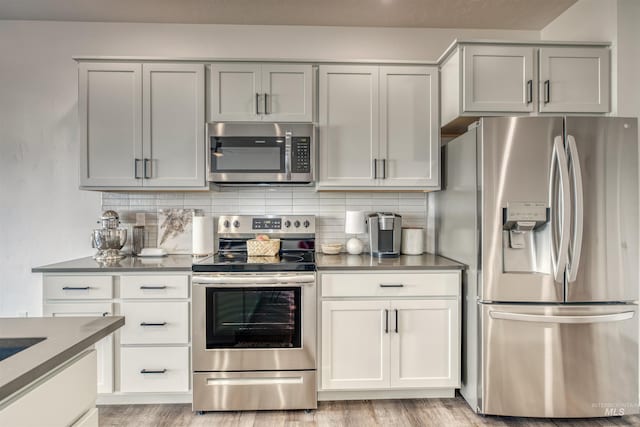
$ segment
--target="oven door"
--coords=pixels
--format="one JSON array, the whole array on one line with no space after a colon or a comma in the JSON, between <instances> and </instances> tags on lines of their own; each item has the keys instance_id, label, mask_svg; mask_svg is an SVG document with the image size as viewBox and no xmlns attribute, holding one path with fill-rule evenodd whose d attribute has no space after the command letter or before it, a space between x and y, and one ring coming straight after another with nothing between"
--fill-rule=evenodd
<instances>
[{"instance_id":1,"label":"oven door","mask_svg":"<svg viewBox=\"0 0 640 427\"><path fill-rule=\"evenodd\" d=\"M193 346L193 368L195 372L214 371L288 370L315 369L315 330L316 326L315 303L315 273L240 274L193 274L192 342Z\"/></svg>"}]
</instances>

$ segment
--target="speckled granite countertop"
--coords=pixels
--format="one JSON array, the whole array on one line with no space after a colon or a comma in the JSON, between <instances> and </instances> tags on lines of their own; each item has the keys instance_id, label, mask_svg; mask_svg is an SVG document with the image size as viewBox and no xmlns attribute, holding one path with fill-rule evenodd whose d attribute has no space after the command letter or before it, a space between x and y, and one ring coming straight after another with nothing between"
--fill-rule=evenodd
<instances>
[{"instance_id":1,"label":"speckled granite countertop","mask_svg":"<svg viewBox=\"0 0 640 427\"><path fill-rule=\"evenodd\" d=\"M125 321L123 316L110 316L108 317L47 317L35 318L0 318L0 339L31 338L46 338L36 344L10 356L0 362L0 402L28 384L46 374L58 366L77 355L98 341L124 325Z\"/></svg>"},{"instance_id":2,"label":"speckled granite countertop","mask_svg":"<svg viewBox=\"0 0 640 427\"><path fill-rule=\"evenodd\" d=\"M38 273L77 273L100 272L138 272L163 270L164 271L179 271L190 272L194 258L190 255L170 255L163 257L137 257L129 256L119 261L112 263L107 263L99 262L90 257L86 257L68 261L33 268L31 272Z\"/></svg>"},{"instance_id":3,"label":"speckled granite countertop","mask_svg":"<svg viewBox=\"0 0 640 427\"><path fill-rule=\"evenodd\" d=\"M373 257L369 254L353 255L343 253L336 255L327 255L317 252L316 257L317 270L357 269L364 270L378 269L399 270L454 270L465 269L464 265L443 257L428 253L420 255L402 255L396 258L383 258Z\"/></svg>"}]
</instances>

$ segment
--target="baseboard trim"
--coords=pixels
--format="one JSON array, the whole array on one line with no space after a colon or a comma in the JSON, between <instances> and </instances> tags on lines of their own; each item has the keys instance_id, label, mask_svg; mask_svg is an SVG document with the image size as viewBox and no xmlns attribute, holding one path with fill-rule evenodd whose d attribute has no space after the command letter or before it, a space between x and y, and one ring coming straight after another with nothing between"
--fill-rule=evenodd
<instances>
[{"instance_id":1,"label":"baseboard trim","mask_svg":"<svg viewBox=\"0 0 640 427\"><path fill-rule=\"evenodd\" d=\"M338 391L318 391L318 401L356 400L396 399L427 398L451 398L455 397L455 388L445 388L441 389L392 390L360 390Z\"/></svg>"},{"instance_id":2,"label":"baseboard trim","mask_svg":"<svg viewBox=\"0 0 640 427\"><path fill-rule=\"evenodd\" d=\"M192 392L185 392L183 393L121 393L99 394L96 401L97 405L114 405L137 404L177 404L192 403Z\"/></svg>"}]
</instances>

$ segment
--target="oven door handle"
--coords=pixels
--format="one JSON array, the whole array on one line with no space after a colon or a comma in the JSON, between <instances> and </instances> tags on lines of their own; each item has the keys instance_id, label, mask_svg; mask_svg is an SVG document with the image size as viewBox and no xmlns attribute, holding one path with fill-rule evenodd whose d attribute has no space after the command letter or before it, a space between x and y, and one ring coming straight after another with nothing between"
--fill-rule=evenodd
<instances>
[{"instance_id":1,"label":"oven door handle","mask_svg":"<svg viewBox=\"0 0 640 427\"><path fill-rule=\"evenodd\" d=\"M194 276L192 279L192 283L198 285L279 285L294 284L315 283L315 275L309 274L305 275L287 276L239 276L235 277L231 276Z\"/></svg>"}]
</instances>

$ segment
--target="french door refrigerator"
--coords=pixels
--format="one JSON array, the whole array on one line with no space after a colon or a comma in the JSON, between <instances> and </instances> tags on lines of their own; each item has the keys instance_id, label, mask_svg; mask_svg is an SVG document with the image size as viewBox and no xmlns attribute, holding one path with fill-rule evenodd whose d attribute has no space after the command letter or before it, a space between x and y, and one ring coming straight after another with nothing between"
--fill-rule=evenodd
<instances>
[{"instance_id":1,"label":"french door refrigerator","mask_svg":"<svg viewBox=\"0 0 640 427\"><path fill-rule=\"evenodd\" d=\"M463 360L461 393L474 410L483 414L538 417L594 417L638 413L638 345L639 211L637 119L598 117L506 117L481 119L466 133L443 146L443 191L433 194L436 216L436 245L440 254L469 265L463 280Z\"/></svg>"}]
</instances>

